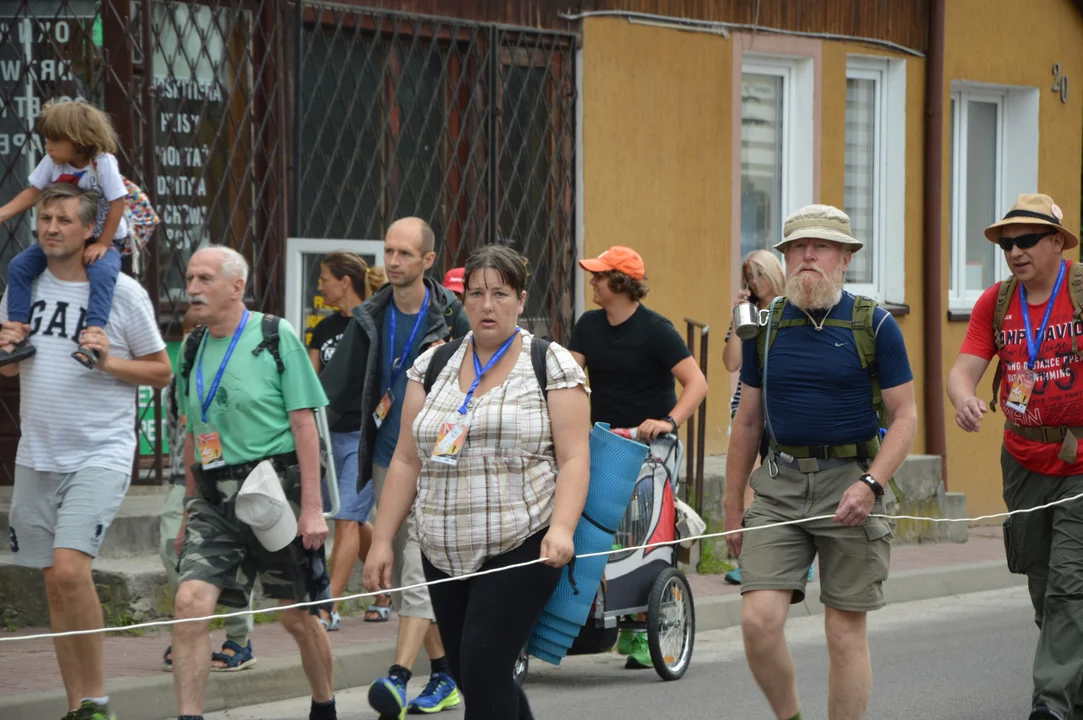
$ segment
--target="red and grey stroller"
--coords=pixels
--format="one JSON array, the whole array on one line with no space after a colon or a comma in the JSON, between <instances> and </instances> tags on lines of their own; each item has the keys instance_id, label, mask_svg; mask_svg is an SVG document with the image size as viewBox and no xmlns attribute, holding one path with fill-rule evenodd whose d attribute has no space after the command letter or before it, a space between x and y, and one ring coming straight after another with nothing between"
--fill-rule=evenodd
<instances>
[{"instance_id":1,"label":"red and grey stroller","mask_svg":"<svg viewBox=\"0 0 1083 720\"><path fill-rule=\"evenodd\" d=\"M683 456L683 448L678 438L671 434L655 439L641 468L627 509L614 538L614 552L609 559L589 616L568 654L573 655L605 653L613 648L622 632L646 631L652 666L664 680L676 680L683 676L690 663L694 644L695 618L693 597L687 578L678 568L678 546L670 543L680 539L678 527L681 520L677 505L679 469ZM528 670L529 661L525 649L515 668L516 679L522 683ZM635 439L636 431L614 429L614 433Z\"/></svg>"}]
</instances>

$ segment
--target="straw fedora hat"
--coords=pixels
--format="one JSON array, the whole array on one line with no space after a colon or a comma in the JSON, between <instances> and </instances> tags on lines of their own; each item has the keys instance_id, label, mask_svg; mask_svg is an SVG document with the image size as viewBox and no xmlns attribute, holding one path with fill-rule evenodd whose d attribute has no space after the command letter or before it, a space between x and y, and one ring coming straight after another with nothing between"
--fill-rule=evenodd
<instances>
[{"instance_id":1,"label":"straw fedora hat","mask_svg":"<svg viewBox=\"0 0 1083 720\"><path fill-rule=\"evenodd\" d=\"M860 250L864 243L853 236L849 216L844 212L833 206L820 204L814 204L803 207L793 213L785 220L783 240L775 245L774 249L781 251L788 243L801 239L821 239L839 243L852 252Z\"/></svg>"},{"instance_id":2,"label":"straw fedora hat","mask_svg":"<svg viewBox=\"0 0 1083 720\"><path fill-rule=\"evenodd\" d=\"M1063 213L1050 196L1043 194L1020 194L1012 208L1002 219L986 228L984 232L987 239L995 243L999 241L1003 227L1014 224L1037 225L1046 225L1057 229L1065 238L1063 249L1070 249L1079 245L1078 237L1062 225Z\"/></svg>"}]
</instances>

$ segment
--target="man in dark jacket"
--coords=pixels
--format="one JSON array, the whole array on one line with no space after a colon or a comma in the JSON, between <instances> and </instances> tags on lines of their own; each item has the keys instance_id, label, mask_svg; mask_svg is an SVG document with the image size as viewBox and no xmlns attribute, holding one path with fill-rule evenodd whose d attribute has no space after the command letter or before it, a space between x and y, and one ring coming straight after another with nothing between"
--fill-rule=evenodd
<instances>
[{"instance_id":1,"label":"man in dark jacket","mask_svg":"<svg viewBox=\"0 0 1083 720\"><path fill-rule=\"evenodd\" d=\"M320 375L328 399L330 422L356 403L366 412L358 450L359 488L372 478L377 505L398 438L402 403L406 390L406 371L428 347L467 334L470 325L460 303L453 294L423 274L434 264L435 235L427 223L412 216L392 223L385 237L384 267L390 283L356 308L333 357ZM458 705L461 699L450 672L427 590L420 588L392 594L393 604L400 620L396 657L387 677L379 679L370 687L369 702L382 718L397 720L405 709L430 713ZM420 552L412 519L407 519L395 540L394 587L424 583ZM406 702L406 684L422 643L432 663L432 678L422 694L410 702Z\"/></svg>"}]
</instances>

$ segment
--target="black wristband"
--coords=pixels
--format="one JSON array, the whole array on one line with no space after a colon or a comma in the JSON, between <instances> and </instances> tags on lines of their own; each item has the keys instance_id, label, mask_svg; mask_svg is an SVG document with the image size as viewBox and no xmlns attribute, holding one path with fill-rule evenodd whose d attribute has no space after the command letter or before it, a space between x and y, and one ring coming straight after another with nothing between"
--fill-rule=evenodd
<instances>
[{"instance_id":1,"label":"black wristband","mask_svg":"<svg viewBox=\"0 0 1083 720\"><path fill-rule=\"evenodd\" d=\"M869 474L864 474L858 479L862 482L869 486L877 500L882 497L884 490L883 486L878 482Z\"/></svg>"},{"instance_id":2,"label":"black wristband","mask_svg":"<svg viewBox=\"0 0 1083 720\"><path fill-rule=\"evenodd\" d=\"M673 428L673 432L676 433L678 429L679 425L672 416L665 416L662 420L671 424Z\"/></svg>"}]
</instances>

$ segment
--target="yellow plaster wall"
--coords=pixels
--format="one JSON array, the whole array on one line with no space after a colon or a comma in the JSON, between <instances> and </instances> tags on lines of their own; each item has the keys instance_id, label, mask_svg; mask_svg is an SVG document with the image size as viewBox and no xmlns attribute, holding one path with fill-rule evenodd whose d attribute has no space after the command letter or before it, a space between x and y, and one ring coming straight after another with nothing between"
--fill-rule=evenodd
<instances>
[{"instance_id":1,"label":"yellow plaster wall","mask_svg":"<svg viewBox=\"0 0 1083 720\"><path fill-rule=\"evenodd\" d=\"M910 309L908 314L895 317L903 334L915 380L915 389L919 418L918 434L911 452L924 453L924 394L923 273L922 261L923 181L925 62L922 58L883 51L864 45L850 43L824 42L823 47L821 166L821 202L839 207L844 207L846 70L849 54L906 59L906 122L905 269L905 300Z\"/></svg>"},{"instance_id":2,"label":"yellow plaster wall","mask_svg":"<svg viewBox=\"0 0 1083 720\"><path fill-rule=\"evenodd\" d=\"M583 62L583 123L584 257L593 257L616 243L635 248L644 258L651 290L644 303L669 318L684 336L686 316L711 325L707 442L707 453L724 452L729 414L729 382L722 362L723 340L729 321L731 155L731 93L732 49L729 41L714 35L632 25L623 20L591 18L584 21ZM584 285L588 311L591 307L589 286Z\"/></svg>"},{"instance_id":3,"label":"yellow plaster wall","mask_svg":"<svg viewBox=\"0 0 1083 720\"><path fill-rule=\"evenodd\" d=\"M951 132L950 99L951 80L1038 87L1039 91L1039 191L1053 196L1064 212L1064 224L1075 231L1080 227L1081 167L1083 160L1083 17L1069 0L1032 0L1022 13L1016 0L953 0L947 4L945 74L945 133ZM1000 461L1003 415L999 412L987 415L979 434L966 434L955 425L952 404L945 399L949 490L967 493L969 516L1002 511ZM943 199L944 205L944 307L947 307L948 278L947 273L950 248L949 207L950 135L944 137ZM944 373L951 369L966 332L966 322L945 322L943 332ZM1065 105L1052 90L1054 62L1069 79L1069 98ZM978 387L978 395L989 402L992 365ZM1079 259L1074 250L1068 256Z\"/></svg>"},{"instance_id":4,"label":"yellow plaster wall","mask_svg":"<svg viewBox=\"0 0 1083 720\"><path fill-rule=\"evenodd\" d=\"M634 25L618 19L590 18L584 22L583 80L584 256L594 256L612 244L632 245L644 256L652 289L646 304L670 318L683 335L686 315L709 323L712 329L707 453L726 451L730 379L722 363L722 343L730 313L732 142L732 50L730 41L711 35ZM1034 0L1028 13L1020 13L1014 0L954 0L948 4L945 81L943 308L947 308L947 276L949 244L950 84L953 79L1040 88L1039 190L1053 195L1064 210L1066 226L1079 229L1083 146L1083 18L1069 0ZM911 313L898 318L914 370L920 429L912 452L924 452L923 217L924 96L925 60L907 55L906 298ZM1000 414L990 416L980 435L966 435L955 427L953 409L945 397L949 489L967 493L970 515L1001 509L999 468ZM844 189L845 73L847 53L900 56L858 44L827 42L822 44L820 201L842 206ZM942 323L944 374L951 368L965 331L965 323ZM1069 78L1069 103L1063 104L1051 90L1054 61ZM988 377L980 387L982 398L988 394Z\"/></svg>"}]
</instances>

